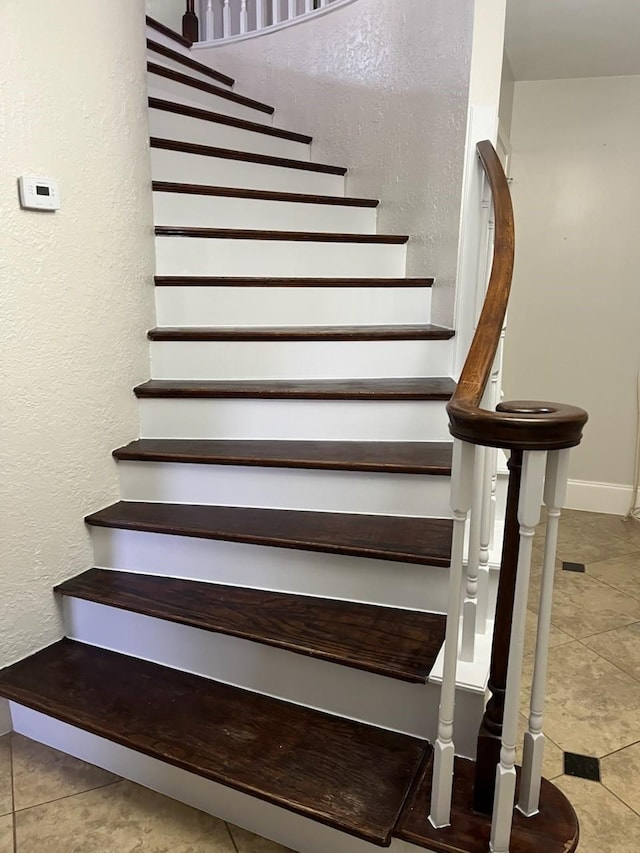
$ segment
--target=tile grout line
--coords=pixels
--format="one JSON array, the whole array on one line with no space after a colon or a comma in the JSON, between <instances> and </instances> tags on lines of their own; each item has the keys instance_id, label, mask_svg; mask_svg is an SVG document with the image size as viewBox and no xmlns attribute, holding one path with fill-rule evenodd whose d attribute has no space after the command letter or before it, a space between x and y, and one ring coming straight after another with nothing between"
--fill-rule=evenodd
<instances>
[{"instance_id":1,"label":"tile grout line","mask_svg":"<svg viewBox=\"0 0 640 853\"><path fill-rule=\"evenodd\" d=\"M239 850L237 846L234 838L230 828L228 822L225 821L225 826L226 828L232 843L235 853L239 853Z\"/></svg>"},{"instance_id":2,"label":"tile grout line","mask_svg":"<svg viewBox=\"0 0 640 853\"><path fill-rule=\"evenodd\" d=\"M636 746L640 744L640 740L634 742L621 747L611 752L604 755L599 758L600 761L617 754L633 746Z\"/></svg>"},{"instance_id":3,"label":"tile grout line","mask_svg":"<svg viewBox=\"0 0 640 853\"><path fill-rule=\"evenodd\" d=\"M39 808L54 803L80 796L86 793L103 789L115 785L116 785L128 780L119 779L108 783L89 788L85 790L79 791L39 803L38 803L18 809L14 809L14 814L16 814Z\"/></svg>"},{"instance_id":4,"label":"tile grout line","mask_svg":"<svg viewBox=\"0 0 640 853\"><path fill-rule=\"evenodd\" d=\"M576 640L586 650L591 652L611 666L612 666L620 673L630 678L636 683L640 683L640 678L630 673L594 649L584 643L580 640ZM628 626L620 626L624 628Z\"/></svg>"},{"instance_id":5,"label":"tile grout line","mask_svg":"<svg viewBox=\"0 0 640 853\"><path fill-rule=\"evenodd\" d=\"M640 813L637 811L627 803L617 794L609 788L601 781L599 784L609 793L624 806L628 809L634 814L640 817Z\"/></svg>"}]
</instances>

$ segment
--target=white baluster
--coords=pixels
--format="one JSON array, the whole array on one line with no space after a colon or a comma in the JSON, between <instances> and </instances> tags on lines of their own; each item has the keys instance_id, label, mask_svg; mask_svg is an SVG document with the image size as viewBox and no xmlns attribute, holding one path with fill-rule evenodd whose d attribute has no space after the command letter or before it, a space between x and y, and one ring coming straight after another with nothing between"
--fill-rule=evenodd
<instances>
[{"instance_id":1,"label":"white baluster","mask_svg":"<svg viewBox=\"0 0 640 853\"><path fill-rule=\"evenodd\" d=\"M205 12L205 39L208 41L214 40L215 36L214 25L214 17L213 0L207 0L207 4Z\"/></svg>"},{"instance_id":2,"label":"white baluster","mask_svg":"<svg viewBox=\"0 0 640 853\"><path fill-rule=\"evenodd\" d=\"M241 0L240 11L240 33L245 34L248 30L248 21L247 0Z\"/></svg>"},{"instance_id":3,"label":"white baluster","mask_svg":"<svg viewBox=\"0 0 640 853\"><path fill-rule=\"evenodd\" d=\"M266 0L256 0L256 30L262 30L266 25L266 13L265 4Z\"/></svg>"},{"instance_id":4,"label":"white baluster","mask_svg":"<svg viewBox=\"0 0 640 853\"><path fill-rule=\"evenodd\" d=\"M223 38L231 37L231 17L230 0L223 0L223 13L222 17L223 27Z\"/></svg>"},{"instance_id":5,"label":"white baluster","mask_svg":"<svg viewBox=\"0 0 640 853\"><path fill-rule=\"evenodd\" d=\"M522 478L519 498L518 517L520 528L519 550L508 665L500 763L496 770L495 794L490 843L491 853L509 853L509 846L515 797L516 779L515 760L520 698L520 691L525 632L528 590L533 540L535 528L539 522L543 492L547 451L526 451L523 456Z\"/></svg>"},{"instance_id":6,"label":"white baluster","mask_svg":"<svg viewBox=\"0 0 640 853\"><path fill-rule=\"evenodd\" d=\"M485 448L478 445L475 449L475 457L473 477L473 486L472 509L470 521L466 579L466 588L463 607L463 625L460 657L461 661L473 661L474 657L477 622L478 596L478 575L480 548L480 540L484 483Z\"/></svg>"},{"instance_id":7,"label":"white baluster","mask_svg":"<svg viewBox=\"0 0 640 853\"><path fill-rule=\"evenodd\" d=\"M561 450L548 453L544 500L547 510L547 522L544 552L533 678L528 729L525 735L518 810L528 817L538 814L544 747L544 736L542 730L552 604L558 532L561 509L565 502L568 476L569 450Z\"/></svg>"},{"instance_id":8,"label":"white baluster","mask_svg":"<svg viewBox=\"0 0 640 853\"><path fill-rule=\"evenodd\" d=\"M448 600L448 610L444 652L443 675L439 712L438 736L434 748L434 760L431 802L429 820L436 827L449 826L452 793L455 750L453 738L453 726L455 703L456 675L460 621L462 583L464 574L464 545L466 522L472 499L475 446L454 439L451 491L451 506L453 513L453 535Z\"/></svg>"},{"instance_id":9,"label":"white baluster","mask_svg":"<svg viewBox=\"0 0 640 853\"><path fill-rule=\"evenodd\" d=\"M330 0L320 0L320 6L321 8L327 6L332 1Z\"/></svg>"},{"instance_id":10,"label":"white baluster","mask_svg":"<svg viewBox=\"0 0 640 853\"><path fill-rule=\"evenodd\" d=\"M280 22L280 0L272 0L272 24L276 24Z\"/></svg>"},{"instance_id":11,"label":"white baluster","mask_svg":"<svg viewBox=\"0 0 640 853\"><path fill-rule=\"evenodd\" d=\"M314 8L314 4L313 0L305 0L305 13L313 12Z\"/></svg>"},{"instance_id":12,"label":"white baluster","mask_svg":"<svg viewBox=\"0 0 640 853\"><path fill-rule=\"evenodd\" d=\"M290 20L294 19L297 15L297 0L288 0L288 19Z\"/></svg>"}]
</instances>

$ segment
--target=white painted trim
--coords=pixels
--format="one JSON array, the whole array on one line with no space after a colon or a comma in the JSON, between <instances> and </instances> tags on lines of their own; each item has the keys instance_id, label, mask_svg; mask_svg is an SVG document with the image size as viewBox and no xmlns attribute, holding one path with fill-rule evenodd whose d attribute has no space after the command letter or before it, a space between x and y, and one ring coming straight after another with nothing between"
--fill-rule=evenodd
<instances>
[{"instance_id":1,"label":"white painted trim","mask_svg":"<svg viewBox=\"0 0 640 853\"><path fill-rule=\"evenodd\" d=\"M6 734L12 730L12 723L9 703L7 700L0 698L0 736Z\"/></svg>"},{"instance_id":2,"label":"white painted trim","mask_svg":"<svg viewBox=\"0 0 640 853\"><path fill-rule=\"evenodd\" d=\"M192 50L224 46L229 44L272 33L317 18L342 7L352 4L356 0L333 0L335 1L310 12L301 14L292 19L286 20L262 29L239 34L230 37L198 42L193 44Z\"/></svg>"},{"instance_id":3,"label":"white painted trim","mask_svg":"<svg viewBox=\"0 0 640 853\"><path fill-rule=\"evenodd\" d=\"M625 516L629 507L633 493L633 487L629 485L601 482L582 481L569 479L566 506L570 509Z\"/></svg>"},{"instance_id":4,"label":"white painted trim","mask_svg":"<svg viewBox=\"0 0 640 853\"><path fill-rule=\"evenodd\" d=\"M360 840L307 818L150 757L12 702L11 706L16 731L34 740L98 766L202 811L242 827L294 850L310 853L326 853L332 851L343 853L379 853L380 847ZM391 853L424 853L425 849L394 838L389 849Z\"/></svg>"}]
</instances>

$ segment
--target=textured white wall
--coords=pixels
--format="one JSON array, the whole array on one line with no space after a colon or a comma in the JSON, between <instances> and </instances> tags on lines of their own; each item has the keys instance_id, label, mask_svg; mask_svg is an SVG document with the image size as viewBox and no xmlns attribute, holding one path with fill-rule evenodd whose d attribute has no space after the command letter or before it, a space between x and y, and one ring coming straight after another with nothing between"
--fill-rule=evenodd
<instances>
[{"instance_id":1,"label":"textured white wall","mask_svg":"<svg viewBox=\"0 0 640 853\"><path fill-rule=\"evenodd\" d=\"M0 3L0 30L2 34L0 132L3 165L0 176L0 465L2 470L0 492L2 597L0 605L0 666L5 665L60 637L61 625L51 586L91 565L91 552L82 517L119 496L111 449L137 436L138 418L131 387L149 375L145 331L152 322L152 285L153 257L149 161L147 148L144 13L143 1L24 0ZM24 173L58 178L61 186L62 209L56 213L20 211L15 180Z\"/></svg>"},{"instance_id":2,"label":"textured white wall","mask_svg":"<svg viewBox=\"0 0 640 853\"><path fill-rule=\"evenodd\" d=\"M452 323L462 174L467 109L473 14L473 0L359 0L323 16L258 38L197 51L204 60L237 78L237 90L275 105L277 125L314 135L313 160L349 166L348 194L380 197L379 230L411 235L408 273L412 275L435 275L439 283L434 294L434 320L446 324Z\"/></svg>"},{"instance_id":3,"label":"textured white wall","mask_svg":"<svg viewBox=\"0 0 640 853\"><path fill-rule=\"evenodd\" d=\"M516 268L506 341L505 386L507 397L559 400L583 406L591 413L583 444L572 455L571 478L582 481L625 484L632 483L636 410L636 378L640 363L640 243L638 230L640 107L640 76L516 83L512 134L512 189L516 219Z\"/></svg>"}]
</instances>

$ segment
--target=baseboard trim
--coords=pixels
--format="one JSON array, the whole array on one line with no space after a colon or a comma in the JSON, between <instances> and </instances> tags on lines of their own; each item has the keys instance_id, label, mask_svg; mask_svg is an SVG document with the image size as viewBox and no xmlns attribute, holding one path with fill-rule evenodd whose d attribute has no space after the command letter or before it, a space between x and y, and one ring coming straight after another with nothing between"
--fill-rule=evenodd
<instances>
[{"instance_id":1,"label":"baseboard trim","mask_svg":"<svg viewBox=\"0 0 640 853\"><path fill-rule=\"evenodd\" d=\"M9 733L12 729L12 723L9 703L6 699L0 698L0 736Z\"/></svg>"},{"instance_id":2,"label":"baseboard trim","mask_svg":"<svg viewBox=\"0 0 640 853\"><path fill-rule=\"evenodd\" d=\"M567 496L566 507L570 509L617 515L624 515L628 511L633 495L633 487L629 485L624 485L612 483L575 480L569 480Z\"/></svg>"}]
</instances>

